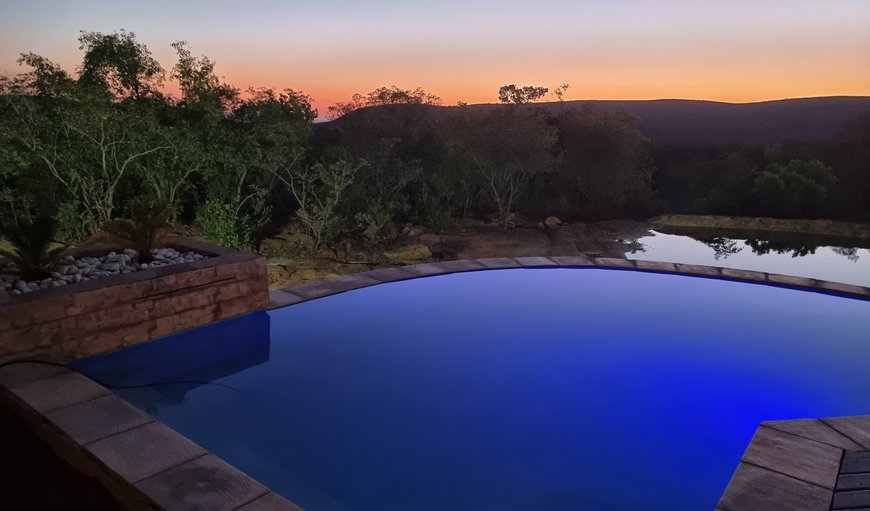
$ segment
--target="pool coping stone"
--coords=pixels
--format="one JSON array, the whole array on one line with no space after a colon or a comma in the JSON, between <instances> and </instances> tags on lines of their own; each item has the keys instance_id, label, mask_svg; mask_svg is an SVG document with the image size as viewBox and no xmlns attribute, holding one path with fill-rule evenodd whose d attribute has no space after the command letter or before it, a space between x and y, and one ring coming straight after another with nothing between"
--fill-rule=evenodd
<instances>
[{"instance_id":1,"label":"pool coping stone","mask_svg":"<svg viewBox=\"0 0 870 511\"><path fill-rule=\"evenodd\" d=\"M181 511L207 510L212 511L233 511L269 493L268 488L212 454L204 454L135 483L135 486L163 507Z\"/></svg>"},{"instance_id":2,"label":"pool coping stone","mask_svg":"<svg viewBox=\"0 0 870 511\"><path fill-rule=\"evenodd\" d=\"M206 509L217 511L297 511L301 509L158 420L131 405L99 383L72 369L34 362L20 362L0 368L0 404L19 416L47 446L76 470L95 478L127 509L139 511L189 511Z\"/></svg>"},{"instance_id":3,"label":"pool coping stone","mask_svg":"<svg viewBox=\"0 0 870 511\"><path fill-rule=\"evenodd\" d=\"M535 268L594 268L658 273L750 283L808 291L859 299L870 300L870 288L804 277L730 268L659 261L580 256L568 256L465 259L392 266L297 284L270 291L270 302L269 309L273 309L375 285L426 277L473 271L499 270Z\"/></svg>"},{"instance_id":4,"label":"pool coping stone","mask_svg":"<svg viewBox=\"0 0 870 511\"><path fill-rule=\"evenodd\" d=\"M864 498L870 503L870 449L865 444L870 443L870 416L843 417L768 421L761 423L715 509L725 511L829 511L833 509L858 509ZM859 478L850 477L858 474L863 477ZM844 482L851 484L844 489Z\"/></svg>"},{"instance_id":5,"label":"pool coping stone","mask_svg":"<svg viewBox=\"0 0 870 511\"><path fill-rule=\"evenodd\" d=\"M132 509L161 509L167 511L186 511L219 504L225 511L300 511L296 506L191 441L113 394L110 390L72 369L35 363L21 363L0 368L0 403L8 406L31 425L36 433L74 466L95 476ZM762 422L716 508L725 511L773 511L793 509L789 503L802 502L806 509L830 510L841 462L844 453L870 449L870 416ZM315 281L270 292L272 309L384 283L470 271L534 268L596 268L661 273L746 282L812 291L868 300L870 288L761 272L667 262L572 256L493 258L437 262L384 268Z\"/></svg>"},{"instance_id":6,"label":"pool coping stone","mask_svg":"<svg viewBox=\"0 0 870 511\"><path fill-rule=\"evenodd\" d=\"M830 511L843 454L858 449L870 449L870 416L776 421L762 423L746 451L720 501L717 511L781 511L798 509ZM870 288L803 277L721 267L669 262L581 256L554 256L547 257L489 258L426 263L377 269L359 274L385 283L469 271L539 268L595 268L647 272L740 282L822 293L856 299L870 300ZM303 284L272 291L279 298L285 293L295 297L301 295L298 290ZM338 287L334 294L350 290Z\"/></svg>"}]
</instances>

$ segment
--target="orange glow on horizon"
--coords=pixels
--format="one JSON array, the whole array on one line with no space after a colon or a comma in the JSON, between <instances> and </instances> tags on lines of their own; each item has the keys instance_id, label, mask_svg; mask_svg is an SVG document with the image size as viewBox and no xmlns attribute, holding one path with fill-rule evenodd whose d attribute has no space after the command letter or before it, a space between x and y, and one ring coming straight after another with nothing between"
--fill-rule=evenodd
<instances>
[{"instance_id":1,"label":"orange glow on horizon","mask_svg":"<svg viewBox=\"0 0 870 511\"><path fill-rule=\"evenodd\" d=\"M570 84L565 100L694 99L733 102L749 102L802 97L870 94L870 3L866 0L735 0L724 2L621 0L617 2L571 2L567 0L541 0L532 8L518 0L500 0L498 9L490 2L443 0L437 6L409 2L398 8L384 0L293 3L270 0L250 0L247 10L219 2L197 3L156 0L148 4L111 2L102 9L85 9L71 0L35 0L0 7L0 75L23 71L14 63L20 52L35 51L72 72L82 59L76 40L80 29L108 32L127 27L167 70L176 62L170 42L187 39L195 55L207 54L216 64L216 73L243 92L249 87L289 88L310 94L322 118L330 105L390 84L405 89L421 88L440 97L445 105L496 102L498 87L510 83L554 88L563 83ZM168 91L176 91L178 86L168 82Z\"/></svg>"}]
</instances>

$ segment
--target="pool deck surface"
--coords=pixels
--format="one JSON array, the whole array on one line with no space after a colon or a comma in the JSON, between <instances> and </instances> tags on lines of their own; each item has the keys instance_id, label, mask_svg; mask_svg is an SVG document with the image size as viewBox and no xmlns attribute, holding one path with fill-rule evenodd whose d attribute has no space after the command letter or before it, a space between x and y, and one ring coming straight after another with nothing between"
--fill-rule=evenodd
<instances>
[{"instance_id":1,"label":"pool deck surface","mask_svg":"<svg viewBox=\"0 0 870 511\"><path fill-rule=\"evenodd\" d=\"M36 363L21 363L0 367L0 406L7 407L27 422L37 435L76 469L97 479L131 509L178 511L300 511L298 507L181 435L113 394L110 390L72 369ZM757 430L718 505L716 511L777 511L792 510L825 511L847 509L870 511L870 416L764 422ZM677 274L765 284L870 300L870 288L797 277L715 267L632 260L575 256L478 259L432 263L380 269L308 283L274 291L269 295L271 309L378 284L444 274L493 269L559 267L589 267Z\"/></svg>"},{"instance_id":2,"label":"pool deck surface","mask_svg":"<svg viewBox=\"0 0 870 511\"><path fill-rule=\"evenodd\" d=\"M870 415L823 419L807 419L765 422L760 425L746 451L716 509L720 511L802 510L823 511L847 509L870 510L870 419Z\"/></svg>"}]
</instances>

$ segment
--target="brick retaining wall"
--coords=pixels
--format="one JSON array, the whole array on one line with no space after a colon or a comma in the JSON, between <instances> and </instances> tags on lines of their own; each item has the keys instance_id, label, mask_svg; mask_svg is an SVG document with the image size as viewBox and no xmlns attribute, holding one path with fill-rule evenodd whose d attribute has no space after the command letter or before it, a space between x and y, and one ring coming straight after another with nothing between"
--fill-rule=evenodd
<instances>
[{"instance_id":1,"label":"brick retaining wall","mask_svg":"<svg viewBox=\"0 0 870 511\"><path fill-rule=\"evenodd\" d=\"M193 251L212 256L195 262L156 268L20 295L8 295L0 299L0 361L22 358L45 358L60 361L68 361L110 351L266 307L269 302L266 259L253 254L180 238L173 246L182 251Z\"/></svg>"}]
</instances>

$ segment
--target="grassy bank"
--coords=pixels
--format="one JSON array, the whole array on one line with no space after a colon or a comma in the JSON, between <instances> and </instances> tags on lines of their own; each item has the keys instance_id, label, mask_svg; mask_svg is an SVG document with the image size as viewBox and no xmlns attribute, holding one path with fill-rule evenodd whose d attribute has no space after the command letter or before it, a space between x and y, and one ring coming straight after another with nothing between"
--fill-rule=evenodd
<instances>
[{"instance_id":1,"label":"grassy bank","mask_svg":"<svg viewBox=\"0 0 870 511\"><path fill-rule=\"evenodd\" d=\"M653 227L659 229L678 229L682 228L699 229L711 229L737 231L754 231L783 232L870 240L870 225L862 224L839 222L828 220L780 219L757 217L743 217L692 215L663 215L649 220Z\"/></svg>"}]
</instances>

